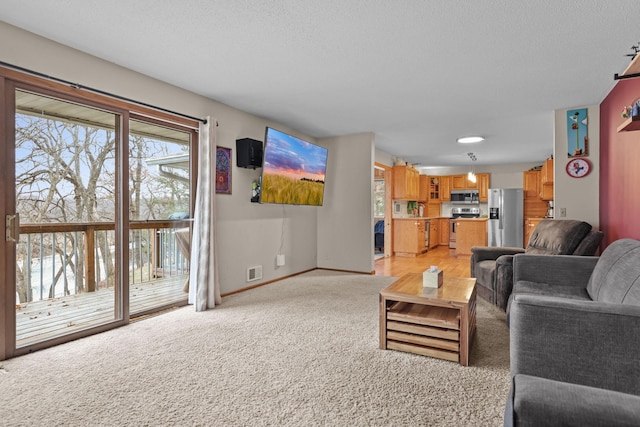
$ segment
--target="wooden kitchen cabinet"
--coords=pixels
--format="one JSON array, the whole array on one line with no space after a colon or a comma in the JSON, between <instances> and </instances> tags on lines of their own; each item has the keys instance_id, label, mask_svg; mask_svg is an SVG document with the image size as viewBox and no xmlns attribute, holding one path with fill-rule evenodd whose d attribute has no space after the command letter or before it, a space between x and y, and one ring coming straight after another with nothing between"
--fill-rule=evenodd
<instances>
[{"instance_id":1,"label":"wooden kitchen cabinet","mask_svg":"<svg viewBox=\"0 0 640 427\"><path fill-rule=\"evenodd\" d=\"M469 181L467 173L462 175L454 175L450 176L451 180L451 190L458 190L475 189L479 189L479 184L477 179L476 182ZM478 176L479 174L475 175Z\"/></svg>"},{"instance_id":2,"label":"wooden kitchen cabinet","mask_svg":"<svg viewBox=\"0 0 640 427\"><path fill-rule=\"evenodd\" d=\"M551 157L545 161L542 167L540 174L540 181L539 196L541 200L548 201L553 200L554 196L554 161Z\"/></svg>"},{"instance_id":3,"label":"wooden kitchen cabinet","mask_svg":"<svg viewBox=\"0 0 640 427\"><path fill-rule=\"evenodd\" d=\"M451 190L462 190L467 188L466 185L466 175L454 175L452 176L451 177Z\"/></svg>"},{"instance_id":4,"label":"wooden kitchen cabinet","mask_svg":"<svg viewBox=\"0 0 640 427\"><path fill-rule=\"evenodd\" d=\"M425 230L428 234L429 230L424 227L430 221L417 218L409 219L397 219L393 221L394 226L393 229L394 251L396 256L416 256L427 251L428 247L426 245Z\"/></svg>"},{"instance_id":5,"label":"wooden kitchen cabinet","mask_svg":"<svg viewBox=\"0 0 640 427\"><path fill-rule=\"evenodd\" d=\"M420 185L419 180L419 172L412 166L394 166L392 170L393 176L393 198L401 200L418 200L419 196L419 189Z\"/></svg>"},{"instance_id":6,"label":"wooden kitchen cabinet","mask_svg":"<svg viewBox=\"0 0 640 427\"><path fill-rule=\"evenodd\" d=\"M426 175L420 174L419 177L419 196L418 201L420 202L427 203L429 199L429 179Z\"/></svg>"},{"instance_id":7,"label":"wooden kitchen cabinet","mask_svg":"<svg viewBox=\"0 0 640 427\"><path fill-rule=\"evenodd\" d=\"M471 247L476 246L487 246L488 241L487 228L487 218L471 219L460 218L456 220L456 255L471 255Z\"/></svg>"},{"instance_id":8,"label":"wooden kitchen cabinet","mask_svg":"<svg viewBox=\"0 0 640 427\"><path fill-rule=\"evenodd\" d=\"M438 202L429 202L426 207L425 217L426 216L432 218L441 216L441 209L442 205L441 202L437 201Z\"/></svg>"},{"instance_id":9,"label":"wooden kitchen cabinet","mask_svg":"<svg viewBox=\"0 0 640 427\"><path fill-rule=\"evenodd\" d=\"M464 176L463 174L465 181L465 188L463 189L478 189L478 180L474 181L469 180L467 174L465 174Z\"/></svg>"},{"instance_id":10,"label":"wooden kitchen cabinet","mask_svg":"<svg viewBox=\"0 0 640 427\"><path fill-rule=\"evenodd\" d=\"M431 219L429 222L429 249L436 247L439 243L439 237L440 239L439 233L440 223L439 219Z\"/></svg>"},{"instance_id":11,"label":"wooden kitchen cabinet","mask_svg":"<svg viewBox=\"0 0 640 427\"><path fill-rule=\"evenodd\" d=\"M429 191L428 195L429 201L441 201L441 192L440 181L441 177L437 176L428 176L429 187Z\"/></svg>"},{"instance_id":12,"label":"wooden kitchen cabinet","mask_svg":"<svg viewBox=\"0 0 640 427\"><path fill-rule=\"evenodd\" d=\"M479 202L488 202L488 191L490 184L490 174L486 173L476 175L477 179L479 194Z\"/></svg>"},{"instance_id":13,"label":"wooden kitchen cabinet","mask_svg":"<svg viewBox=\"0 0 640 427\"><path fill-rule=\"evenodd\" d=\"M540 184L541 180L540 175L541 171L537 170L532 170L523 172L523 195L524 199L538 199L540 191Z\"/></svg>"},{"instance_id":14,"label":"wooden kitchen cabinet","mask_svg":"<svg viewBox=\"0 0 640 427\"><path fill-rule=\"evenodd\" d=\"M451 176L440 176L440 200L444 202L446 201L450 201L451 181Z\"/></svg>"},{"instance_id":15,"label":"wooden kitchen cabinet","mask_svg":"<svg viewBox=\"0 0 640 427\"><path fill-rule=\"evenodd\" d=\"M536 218L545 216L548 208L547 203L541 199L540 194L542 185L541 182L541 170L532 170L523 172L523 178L524 218ZM526 236L526 224L524 222L523 224ZM528 241L525 236L524 242Z\"/></svg>"},{"instance_id":16,"label":"wooden kitchen cabinet","mask_svg":"<svg viewBox=\"0 0 640 427\"><path fill-rule=\"evenodd\" d=\"M449 218L440 218L439 221L439 245L443 245L447 246L449 245L450 231L450 222Z\"/></svg>"},{"instance_id":17,"label":"wooden kitchen cabinet","mask_svg":"<svg viewBox=\"0 0 640 427\"><path fill-rule=\"evenodd\" d=\"M551 157L545 161L542 167L541 172L541 184L549 184L553 185L554 181L554 161Z\"/></svg>"},{"instance_id":18,"label":"wooden kitchen cabinet","mask_svg":"<svg viewBox=\"0 0 640 427\"><path fill-rule=\"evenodd\" d=\"M542 184L541 189L540 196L539 196L541 200L545 201L549 201L554 200L554 188L553 184Z\"/></svg>"}]
</instances>

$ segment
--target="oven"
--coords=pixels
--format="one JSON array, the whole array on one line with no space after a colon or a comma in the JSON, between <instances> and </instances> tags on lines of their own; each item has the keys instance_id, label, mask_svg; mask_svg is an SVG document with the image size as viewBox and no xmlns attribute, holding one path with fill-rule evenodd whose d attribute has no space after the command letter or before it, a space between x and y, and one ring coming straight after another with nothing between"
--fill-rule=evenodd
<instances>
[{"instance_id":1,"label":"oven","mask_svg":"<svg viewBox=\"0 0 640 427\"><path fill-rule=\"evenodd\" d=\"M462 207L457 207L451 209L451 217L449 221L449 249L456 249L456 225L457 219L462 218L478 218L480 215L480 209L475 207L474 208Z\"/></svg>"}]
</instances>

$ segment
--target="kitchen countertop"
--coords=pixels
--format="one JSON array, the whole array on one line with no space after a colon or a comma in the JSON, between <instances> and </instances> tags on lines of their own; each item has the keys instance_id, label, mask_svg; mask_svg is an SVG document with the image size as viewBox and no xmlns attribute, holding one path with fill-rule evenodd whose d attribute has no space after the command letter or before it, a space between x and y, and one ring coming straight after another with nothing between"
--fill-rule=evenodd
<instances>
[{"instance_id":1,"label":"kitchen countertop","mask_svg":"<svg viewBox=\"0 0 640 427\"><path fill-rule=\"evenodd\" d=\"M486 217L482 217L478 218L455 218L456 221L478 221L476 222L488 221L488 218ZM453 218L451 218L451 219L455 219Z\"/></svg>"},{"instance_id":2,"label":"kitchen countertop","mask_svg":"<svg viewBox=\"0 0 640 427\"><path fill-rule=\"evenodd\" d=\"M445 216L437 216L435 217L394 217L391 219L396 220L422 220L441 219L448 219L451 217Z\"/></svg>"}]
</instances>

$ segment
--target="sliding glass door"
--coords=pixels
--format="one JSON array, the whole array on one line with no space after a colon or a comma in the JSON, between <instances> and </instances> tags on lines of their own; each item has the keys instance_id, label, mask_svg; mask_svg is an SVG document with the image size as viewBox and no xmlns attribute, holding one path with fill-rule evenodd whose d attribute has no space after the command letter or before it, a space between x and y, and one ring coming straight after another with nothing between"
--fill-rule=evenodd
<instances>
[{"instance_id":1,"label":"sliding glass door","mask_svg":"<svg viewBox=\"0 0 640 427\"><path fill-rule=\"evenodd\" d=\"M130 121L129 142L129 263L128 274L130 311L132 316L139 315L167 306L183 303L188 295L188 287L191 223L190 206L192 158L190 148L194 133L188 130L159 124L135 115Z\"/></svg>"},{"instance_id":2,"label":"sliding glass door","mask_svg":"<svg viewBox=\"0 0 640 427\"><path fill-rule=\"evenodd\" d=\"M10 239L15 240L16 328L16 348L22 347L123 319L121 266L116 248L126 244L116 220L124 195L118 190L122 163L117 161L120 150L123 118L121 114L18 88L15 92L15 212L10 220Z\"/></svg>"},{"instance_id":3,"label":"sliding glass door","mask_svg":"<svg viewBox=\"0 0 640 427\"><path fill-rule=\"evenodd\" d=\"M131 318L187 303L192 206L196 160L192 154L197 135L194 128L141 115L107 102L94 101L93 97L77 98L68 94L0 77L0 93L4 94L0 130L6 143L0 144L0 214L5 217L4 237L0 250L0 300L3 322L0 332L0 360L126 324Z\"/></svg>"}]
</instances>

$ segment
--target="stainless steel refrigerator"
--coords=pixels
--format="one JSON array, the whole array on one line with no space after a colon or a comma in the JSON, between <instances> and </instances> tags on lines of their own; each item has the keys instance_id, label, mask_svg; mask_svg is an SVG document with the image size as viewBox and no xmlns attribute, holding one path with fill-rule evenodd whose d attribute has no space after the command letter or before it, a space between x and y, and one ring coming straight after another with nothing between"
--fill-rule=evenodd
<instances>
[{"instance_id":1,"label":"stainless steel refrigerator","mask_svg":"<svg viewBox=\"0 0 640 427\"><path fill-rule=\"evenodd\" d=\"M496 247L506 246L511 247L523 247L523 190L515 188L507 189L489 189L488 206L489 215L488 226L488 245Z\"/></svg>"}]
</instances>

